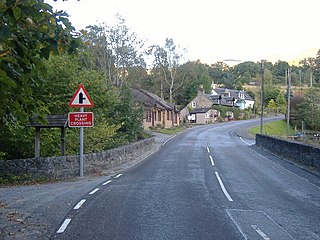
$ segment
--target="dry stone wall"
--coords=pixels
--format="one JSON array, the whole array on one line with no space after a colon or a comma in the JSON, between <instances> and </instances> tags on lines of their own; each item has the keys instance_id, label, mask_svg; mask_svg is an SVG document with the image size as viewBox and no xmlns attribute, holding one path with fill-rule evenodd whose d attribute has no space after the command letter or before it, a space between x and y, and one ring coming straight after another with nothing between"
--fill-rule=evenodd
<instances>
[{"instance_id":1,"label":"dry stone wall","mask_svg":"<svg viewBox=\"0 0 320 240\"><path fill-rule=\"evenodd\" d=\"M320 172L320 148L315 147L301 143L288 141L268 136L264 135L256 134L256 145L263 148L267 149L275 154L297 163L305 166L314 168L316 171Z\"/></svg>"},{"instance_id":2,"label":"dry stone wall","mask_svg":"<svg viewBox=\"0 0 320 240\"><path fill-rule=\"evenodd\" d=\"M30 174L35 179L43 178L54 179L65 179L79 176L79 155L73 155L75 156L36 158L9 160L0 160L0 174L15 174L13 175ZM84 175L88 175L101 173L111 168L133 160L149 150L150 150L155 142L155 138L153 137L112 149L102 152L96 153L84 154Z\"/></svg>"}]
</instances>

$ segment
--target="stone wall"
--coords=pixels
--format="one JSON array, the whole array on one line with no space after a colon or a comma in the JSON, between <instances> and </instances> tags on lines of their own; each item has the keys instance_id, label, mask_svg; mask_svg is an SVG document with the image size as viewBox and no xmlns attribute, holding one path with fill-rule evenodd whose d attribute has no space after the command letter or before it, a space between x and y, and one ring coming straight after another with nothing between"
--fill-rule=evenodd
<instances>
[{"instance_id":1,"label":"stone wall","mask_svg":"<svg viewBox=\"0 0 320 240\"><path fill-rule=\"evenodd\" d=\"M288 141L276 138L258 134L256 136L256 145L263 148L267 149L275 154L302 165L309 167L315 168L316 171L320 172L320 148L315 147L301 143Z\"/></svg>"},{"instance_id":2,"label":"stone wall","mask_svg":"<svg viewBox=\"0 0 320 240\"><path fill-rule=\"evenodd\" d=\"M73 156L59 157L34 158L11 160L0 160L0 174L15 174L13 175L30 174L35 179L41 178L56 179L65 179L79 176L79 158L78 154ZM84 176L92 174L101 173L111 168L130 161L138 157L150 149L153 145L155 141L155 137L139 141L113 149L102 152L96 153L84 154Z\"/></svg>"}]
</instances>

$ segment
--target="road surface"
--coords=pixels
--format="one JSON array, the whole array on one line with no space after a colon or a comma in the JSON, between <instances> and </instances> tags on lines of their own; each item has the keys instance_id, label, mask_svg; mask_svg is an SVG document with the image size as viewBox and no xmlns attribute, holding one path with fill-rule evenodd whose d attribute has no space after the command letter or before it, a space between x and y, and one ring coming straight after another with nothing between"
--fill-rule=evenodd
<instances>
[{"instance_id":1,"label":"road surface","mask_svg":"<svg viewBox=\"0 0 320 240\"><path fill-rule=\"evenodd\" d=\"M282 239L320 239L320 183L317 177L294 166L278 163L274 156L255 150L254 141L239 136L238 132L251 124L256 124L258 120L246 121L196 127L172 139L158 152L137 165L116 175L94 188L84 196L79 197L79 201L65 217L52 235L52 239L191 239Z\"/></svg>"}]
</instances>

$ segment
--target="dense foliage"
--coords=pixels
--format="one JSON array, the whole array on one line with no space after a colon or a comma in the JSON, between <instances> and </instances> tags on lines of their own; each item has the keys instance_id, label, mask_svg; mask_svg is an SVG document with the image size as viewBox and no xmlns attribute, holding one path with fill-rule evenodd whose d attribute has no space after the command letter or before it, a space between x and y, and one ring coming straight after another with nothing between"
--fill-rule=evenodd
<instances>
[{"instance_id":1,"label":"dense foliage","mask_svg":"<svg viewBox=\"0 0 320 240\"><path fill-rule=\"evenodd\" d=\"M34 90L39 88L38 84L42 81L43 74L46 72L43 63L43 59L48 59L50 54L57 54L63 52L73 52L78 45L79 41L74 35L73 28L64 12L53 12L52 7L42 1L38 0L19 1L15 0L9 0L5 1L0 1L0 90L1 100L0 111L1 125L5 124L10 121L26 121L32 115L37 114L42 117L48 112L45 105L40 101L35 101Z\"/></svg>"}]
</instances>

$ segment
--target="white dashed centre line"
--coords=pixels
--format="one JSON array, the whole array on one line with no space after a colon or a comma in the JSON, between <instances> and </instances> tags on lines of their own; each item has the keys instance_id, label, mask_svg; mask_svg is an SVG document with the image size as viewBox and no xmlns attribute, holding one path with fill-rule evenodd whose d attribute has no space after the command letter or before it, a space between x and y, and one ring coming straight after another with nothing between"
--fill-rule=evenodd
<instances>
[{"instance_id":1,"label":"white dashed centre line","mask_svg":"<svg viewBox=\"0 0 320 240\"><path fill-rule=\"evenodd\" d=\"M255 225L251 225L252 228L265 240L270 240L270 238Z\"/></svg>"},{"instance_id":2,"label":"white dashed centre line","mask_svg":"<svg viewBox=\"0 0 320 240\"><path fill-rule=\"evenodd\" d=\"M215 165L213 160L212 156L209 156L211 163L212 167L213 166Z\"/></svg>"},{"instance_id":3,"label":"white dashed centre line","mask_svg":"<svg viewBox=\"0 0 320 240\"><path fill-rule=\"evenodd\" d=\"M57 233L63 233L67 227L71 220L72 219L65 219L65 220L61 226L58 230Z\"/></svg>"},{"instance_id":4,"label":"white dashed centre line","mask_svg":"<svg viewBox=\"0 0 320 240\"><path fill-rule=\"evenodd\" d=\"M225 195L230 202L234 201L233 200L227 191L218 173L219 172L215 172L215 174L222 190Z\"/></svg>"},{"instance_id":5,"label":"white dashed centre line","mask_svg":"<svg viewBox=\"0 0 320 240\"><path fill-rule=\"evenodd\" d=\"M118 178L122 176L124 174L119 174L114 177L114 178Z\"/></svg>"},{"instance_id":6,"label":"white dashed centre line","mask_svg":"<svg viewBox=\"0 0 320 240\"><path fill-rule=\"evenodd\" d=\"M208 146L207 148L207 152L210 153L210 150Z\"/></svg>"},{"instance_id":7,"label":"white dashed centre line","mask_svg":"<svg viewBox=\"0 0 320 240\"><path fill-rule=\"evenodd\" d=\"M109 180L107 181L102 184L104 186L112 182L112 180Z\"/></svg>"},{"instance_id":8,"label":"white dashed centre line","mask_svg":"<svg viewBox=\"0 0 320 240\"><path fill-rule=\"evenodd\" d=\"M88 194L91 195L92 195L96 193L99 189L100 188L97 188L95 189Z\"/></svg>"},{"instance_id":9,"label":"white dashed centre line","mask_svg":"<svg viewBox=\"0 0 320 240\"><path fill-rule=\"evenodd\" d=\"M86 201L86 199L83 199L80 201L79 202L74 208L76 210L80 208Z\"/></svg>"}]
</instances>

